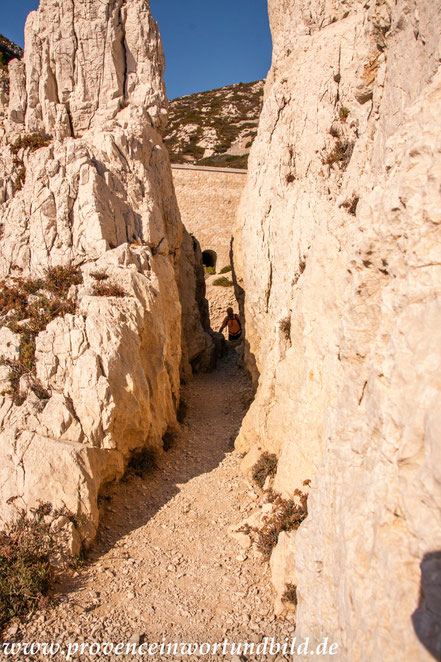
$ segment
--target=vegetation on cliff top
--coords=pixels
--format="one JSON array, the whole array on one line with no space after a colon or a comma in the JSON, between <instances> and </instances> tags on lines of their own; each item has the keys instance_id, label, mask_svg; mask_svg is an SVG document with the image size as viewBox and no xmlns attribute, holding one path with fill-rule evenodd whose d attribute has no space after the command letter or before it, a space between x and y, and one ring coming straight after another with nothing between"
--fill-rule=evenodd
<instances>
[{"instance_id":1,"label":"vegetation on cliff top","mask_svg":"<svg viewBox=\"0 0 441 662\"><path fill-rule=\"evenodd\" d=\"M10 61L15 58L21 59L23 56L23 50L17 45L11 41L1 34L0 35L0 61L2 68L5 68Z\"/></svg>"},{"instance_id":2,"label":"vegetation on cliff top","mask_svg":"<svg viewBox=\"0 0 441 662\"><path fill-rule=\"evenodd\" d=\"M168 127L164 137L164 141L169 150L172 163L183 163L222 167L247 168L248 156L252 144L257 132L257 127L263 101L263 90L264 80L250 83L243 83L181 97L170 101Z\"/></svg>"}]
</instances>

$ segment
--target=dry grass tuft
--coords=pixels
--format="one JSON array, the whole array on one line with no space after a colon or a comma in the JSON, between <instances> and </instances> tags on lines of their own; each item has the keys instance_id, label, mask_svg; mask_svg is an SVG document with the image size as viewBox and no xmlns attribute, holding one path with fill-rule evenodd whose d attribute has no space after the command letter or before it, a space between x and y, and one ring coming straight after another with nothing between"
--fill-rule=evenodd
<instances>
[{"instance_id":1,"label":"dry grass tuft","mask_svg":"<svg viewBox=\"0 0 441 662\"><path fill-rule=\"evenodd\" d=\"M75 312L75 302L66 298L70 286L82 283L82 276L79 270L70 266L66 267L58 266L47 270L44 279L28 280L18 278L14 279L13 284L0 283L2 290L0 296L0 315L11 331L20 335L19 359L15 360L9 360L0 357L1 364L10 367L9 378L10 389L8 391L16 405L20 405L24 402L24 398L20 393L20 380L23 375L31 375L33 384L32 389L42 400L47 397L46 391L35 381L35 340L38 334L43 331L52 320Z\"/></svg>"},{"instance_id":2,"label":"dry grass tuft","mask_svg":"<svg viewBox=\"0 0 441 662\"><path fill-rule=\"evenodd\" d=\"M121 298L127 296L126 292L117 284L108 284L101 282L97 282L93 288L93 296L114 297Z\"/></svg>"},{"instance_id":3,"label":"dry grass tuft","mask_svg":"<svg viewBox=\"0 0 441 662\"><path fill-rule=\"evenodd\" d=\"M95 272L92 272L91 275L96 281L101 282L102 282L108 279L109 277L107 273L103 271L99 271Z\"/></svg>"},{"instance_id":4,"label":"dry grass tuft","mask_svg":"<svg viewBox=\"0 0 441 662\"><path fill-rule=\"evenodd\" d=\"M268 476L272 476L276 473L278 461L277 456L273 454L264 453L255 464L252 469L252 478L255 483L262 489L266 480Z\"/></svg>"},{"instance_id":5,"label":"dry grass tuft","mask_svg":"<svg viewBox=\"0 0 441 662\"><path fill-rule=\"evenodd\" d=\"M295 606L297 606L297 587L293 584L288 583L285 587L285 590L282 596L282 602L287 602Z\"/></svg>"},{"instance_id":6,"label":"dry grass tuft","mask_svg":"<svg viewBox=\"0 0 441 662\"><path fill-rule=\"evenodd\" d=\"M291 318L292 317L288 316L279 321L279 328L280 330L283 334L286 339L289 340L291 336Z\"/></svg>"},{"instance_id":7,"label":"dry grass tuft","mask_svg":"<svg viewBox=\"0 0 441 662\"><path fill-rule=\"evenodd\" d=\"M0 632L11 618L17 617L21 619L45 604L48 600L47 596L54 577L53 565L51 560L57 551L57 544L53 533L44 518L51 513L51 505L43 504L36 509L32 510L30 516L23 512L15 523L7 526L4 530L0 531Z\"/></svg>"},{"instance_id":8,"label":"dry grass tuft","mask_svg":"<svg viewBox=\"0 0 441 662\"><path fill-rule=\"evenodd\" d=\"M233 286L233 282L225 276L221 276L223 277L218 278L213 281L213 285L215 286L228 287Z\"/></svg>"},{"instance_id":9,"label":"dry grass tuft","mask_svg":"<svg viewBox=\"0 0 441 662\"><path fill-rule=\"evenodd\" d=\"M355 216L358 203L359 203L359 196L355 195L353 195L350 199L346 200L342 205L350 214Z\"/></svg>"},{"instance_id":10,"label":"dry grass tuft","mask_svg":"<svg viewBox=\"0 0 441 662\"><path fill-rule=\"evenodd\" d=\"M350 110L346 107L342 106L339 110L339 118L342 122L346 122L347 118L348 119L350 112Z\"/></svg>"},{"instance_id":11,"label":"dry grass tuft","mask_svg":"<svg viewBox=\"0 0 441 662\"><path fill-rule=\"evenodd\" d=\"M29 149L30 152L33 152L41 148L49 145L50 141L49 137L44 135L40 133L34 133L30 134L26 134L18 138L15 142L11 147L11 150L14 155L17 155L20 149Z\"/></svg>"},{"instance_id":12,"label":"dry grass tuft","mask_svg":"<svg viewBox=\"0 0 441 662\"><path fill-rule=\"evenodd\" d=\"M337 139L334 146L328 153L323 156L322 161L323 165L330 165L337 164L340 169L345 169L349 163L352 155L353 146L351 143Z\"/></svg>"},{"instance_id":13,"label":"dry grass tuft","mask_svg":"<svg viewBox=\"0 0 441 662\"><path fill-rule=\"evenodd\" d=\"M257 547L261 550L264 560L269 560L272 552L278 541L278 537L282 531L288 531L297 530L308 514L307 507L307 495L297 490L293 494L299 498L299 504L294 499L284 500L279 497L275 500L276 509L271 519L267 520L262 529L256 531L257 535Z\"/></svg>"}]
</instances>

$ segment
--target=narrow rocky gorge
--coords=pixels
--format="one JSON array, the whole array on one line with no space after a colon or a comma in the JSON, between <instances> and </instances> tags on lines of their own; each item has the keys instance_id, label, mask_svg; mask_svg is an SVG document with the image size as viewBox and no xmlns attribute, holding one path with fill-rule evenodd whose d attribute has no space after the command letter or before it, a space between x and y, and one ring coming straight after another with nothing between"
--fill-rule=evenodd
<instances>
[{"instance_id":1,"label":"narrow rocky gorge","mask_svg":"<svg viewBox=\"0 0 441 662\"><path fill-rule=\"evenodd\" d=\"M112 487L102 502L102 526L88 556L87 566L55 588L61 603L22 624L14 624L6 633L9 642L52 641L60 643L60 653L51 659L63 660L70 644L98 643L189 643L247 642L256 646L266 637L280 641L290 640L295 628L293 619L276 619L273 612L273 597L268 566L254 550L238 542L241 538L234 531L246 516L266 507L259 490L244 479L240 466L240 457L233 449L233 443L252 394L249 381L238 367L233 352L224 356L215 372L197 375L184 389L183 397L188 413L156 468L142 477L132 473L128 480ZM90 660L95 659L117 660L119 656L90 654L87 646L82 655L73 655L73 659ZM185 653L182 658L173 654L169 659L197 659ZM204 655L204 659L217 660L220 656ZM262 655L259 659L271 659L275 656ZM163 659L158 653L149 659Z\"/></svg>"},{"instance_id":2,"label":"narrow rocky gorge","mask_svg":"<svg viewBox=\"0 0 441 662\"><path fill-rule=\"evenodd\" d=\"M98 2L44 0L27 21L24 59L10 61L10 91L2 96L0 175L0 276L3 280L0 338L0 518L5 522L45 501L58 513L51 526L63 533L73 555L89 547L91 564L60 588L61 605L7 631L8 637L70 641L93 636L99 641L221 641L225 636L257 643L267 636L338 641L338 662L428 662L441 656L440 362L441 82L441 8L435 0L268 0L274 51L232 246L233 278L245 325L245 364L257 390L255 394L230 353L212 373L215 349L209 323L200 247L182 225L162 135L167 117L162 46L147 0L110 0ZM267 565L254 538L283 503L297 499L297 524L278 532ZM145 449L160 456L152 474L119 483L137 452ZM259 491L252 483L253 470L263 459L275 471ZM189 410L185 422L176 420L182 396Z\"/></svg>"}]
</instances>

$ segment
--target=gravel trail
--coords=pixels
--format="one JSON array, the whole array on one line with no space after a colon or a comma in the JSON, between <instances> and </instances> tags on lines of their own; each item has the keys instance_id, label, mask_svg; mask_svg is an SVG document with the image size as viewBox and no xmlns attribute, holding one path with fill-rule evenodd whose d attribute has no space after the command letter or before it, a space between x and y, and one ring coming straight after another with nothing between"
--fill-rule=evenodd
<instances>
[{"instance_id":1,"label":"gravel trail","mask_svg":"<svg viewBox=\"0 0 441 662\"><path fill-rule=\"evenodd\" d=\"M254 549L243 549L229 534L229 527L238 523L255 510L259 496L240 472L240 456L233 449L233 443L252 395L250 386L242 370L238 368L233 350L223 358L213 373L196 375L183 392L187 415L167 452L161 456L156 470L142 478L135 476L113 487L110 500L103 505L102 525L86 566L66 579L58 589L58 604L21 624L13 624L6 632L6 641L57 642L61 651L55 656L6 656L5 659L65 660L68 644L79 644L78 653L71 658L85 661L133 659L132 655L110 655L89 645L110 642L114 644L185 643L249 642L258 645L266 635L282 642L294 633L294 622L275 618L272 608L273 598L268 566ZM272 660L285 658L275 655L231 655L231 647L215 654L167 655L166 647L149 656L145 647L146 659L157 660Z\"/></svg>"}]
</instances>

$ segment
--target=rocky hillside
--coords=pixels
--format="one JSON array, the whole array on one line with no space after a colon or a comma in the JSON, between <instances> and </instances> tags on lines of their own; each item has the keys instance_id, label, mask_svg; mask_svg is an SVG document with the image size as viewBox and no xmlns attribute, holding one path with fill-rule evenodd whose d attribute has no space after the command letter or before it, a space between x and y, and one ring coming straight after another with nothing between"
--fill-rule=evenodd
<instances>
[{"instance_id":1,"label":"rocky hillside","mask_svg":"<svg viewBox=\"0 0 441 662\"><path fill-rule=\"evenodd\" d=\"M170 102L168 126L164 137L164 141L169 150L172 163L181 163L242 168L246 168L250 149L257 132L258 121L262 106L264 80L250 83L243 83L194 94L175 99Z\"/></svg>"},{"instance_id":2,"label":"rocky hillside","mask_svg":"<svg viewBox=\"0 0 441 662\"><path fill-rule=\"evenodd\" d=\"M9 81L8 68L7 66L10 61L14 59L21 59L23 56L23 52L21 48L0 34L0 122L8 103L9 95Z\"/></svg>"},{"instance_id":3,"label":"rocky hillside","mask_svg":"<svg viewBox=\"0 0 441 662\"><path fill-rule=\"evenodd\" d=\"M21 59L23 56L23 50L19 46L12 42L1 34L0 35L0 67L4 68L12 59L16 58Z\"/></svg>"},{"instance_id":4,"label":"rocky hillside","mask_svg":"<svg viewBox=\"0 0 441 662\"><path fill-rule=\"evenodd\" d=\"M274 49L273 66L267 81L258 137L251 150L247 189L241 203L240 227L235 240L235 269L244 293L249 367L260 373L258 391L235 446L248 454L243 465L247 471L265 451L279 457L274 489L287 497L310 490L307 517L299 529L281 533L271 559L278 611L288 608L281 598L288 587L295 591L297 635L318 638L328 635L341 643L339 662L395 662L401 655L414 662L441 658L439 585L441 574L441 484L440 461L441 411L441 313L440 278L441 250L441 130L441 6L436 0L377 0L371 3L322 0L269 0Z\"/></svg>"}]
</instances>

